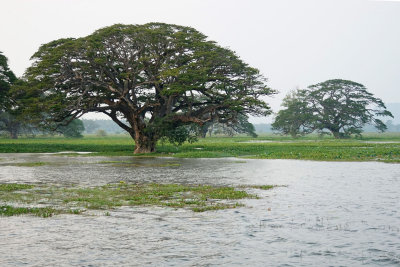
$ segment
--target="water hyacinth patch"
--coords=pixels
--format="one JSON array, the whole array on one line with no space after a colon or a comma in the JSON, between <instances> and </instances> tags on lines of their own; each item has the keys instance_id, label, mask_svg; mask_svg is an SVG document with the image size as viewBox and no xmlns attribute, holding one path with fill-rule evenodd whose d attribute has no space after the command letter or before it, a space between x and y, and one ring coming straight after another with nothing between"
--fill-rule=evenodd
<instances>
[{"instance_id":1,"label":"water hyacinth patch","mask_svg":"<svg viewBox=\"0 0 400 267\"><path fill-rule=\"evenodd\" d=\"M137 184L122 182L101 186L84 188L72 187L58 187L46 185L30 185L16 184L0 185L4 190L0 192L0 203L4 203L1 207L0 215L5 216L28 214L44 217L49 217L55 214L79 214L87 210L107 210L116 208L122 206L160 206L176 208L184 208L189 209L195 212L202 212L210 210L215 210L235 208L244 206L236 200L248 198L257 198L259 196L246 192L245 188L271 189L275 186L268 185L257 187L252 186L237 188L226 186L194 185L166 184L158 184L154 183L144 184ZM9 203L17 203L19 207L14 207ZM34 207L40 203L41 207ZM23 206L29 203L29 207Z\"/></svg>"},{"instance_id":2,"label":"water hyacinth patch","mask_svg":"<svg viewBox=\"0 0 400 267\"><path fill-rule=\"evenodd\" d=\"M379 135L365 134L362 139L334 140L328 137L308 136L297 139L293 139L283 136L271 135L261 136L256 139L248 137L214 137L201 139L197 142L192 144L186 143L179 147L166 143L159 143L156 148L156 153L136 155L136 156L157 157L202 158L241 157L263 159L291 159L337 161L371 161L400 162L400 134L383 134ZM0 139L0 153L35 153L40 152L83 151L94 152L91 154L83 154L78 156L133 156L132 151L134 145L131 139L125 136L110 136L101 138L89 136L81 139L45 138L26 139L22 138L16 140ZM55 156L68 156L68 154L55 154Z\"/></svg>"}]
</instances>

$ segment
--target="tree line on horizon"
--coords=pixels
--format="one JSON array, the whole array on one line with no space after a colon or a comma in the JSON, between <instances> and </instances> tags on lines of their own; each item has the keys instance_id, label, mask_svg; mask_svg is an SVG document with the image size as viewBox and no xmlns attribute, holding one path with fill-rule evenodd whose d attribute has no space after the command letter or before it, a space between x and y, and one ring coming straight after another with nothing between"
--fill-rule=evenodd
<instances>
[{"instance_id":1,"label":"tree line on horizon","mask_svg":"<svg viewBox=\"0 0 400 267\"><path fill-rule=\"evenodd\" d=\"M85 37L60 39L42 45L32 57L33 62L21 78L17 78L9 68L6 57L0 52L0 130L9 132L11 138L16 138L20 129L32 127L41 131L60 131L73 124L77 129L81 116L89 112L98 112L106 115L135 141L135 153L146 153L155 151L155 145L161 138L177 144L195 141L198 136L204 136L211 127L219 127L237 133L255 134L254 126L248 122L249 116L265 116L273 114L270 107L262 98L278 93L267 86L267 79L256 69L245 63L231 50L221 47L193 28L163 23L149 23L142 25L126 25L118 24L100 29ZM381 100L375 97L362 85L351 81L337 79L330 80L295 91L286 96L272 126L276 131L296 137L312 132L324 133L328 131L336 138L346 138L353 134L360 135L364 126L372 123L382 132L388 128L377 116L393 117Z\"/></svg>"}]
</instances>

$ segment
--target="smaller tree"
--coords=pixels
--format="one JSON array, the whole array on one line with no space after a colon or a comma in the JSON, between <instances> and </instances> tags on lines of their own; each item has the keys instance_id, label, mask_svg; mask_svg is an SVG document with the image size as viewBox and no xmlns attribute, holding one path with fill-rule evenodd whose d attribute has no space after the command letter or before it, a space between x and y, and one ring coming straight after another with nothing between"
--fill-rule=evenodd
<instances>
[{"instance_id":1,"label":"smaller tree","mask_svg":"<svg viewBox=\"0 0 400 267\"><path fill-rule=\"evenodd\" d=\"M100 129L96 131L96 135L99 137L103 137L107 136L107 132L104 130Z\"/></svg>"},{"instance_id":2,"label":"smaller tree","mask_svg":"<svg viewBox=\"0 0 400 267\"><path fill-rule=\"evenodd\" d=\"M299 90L295 93L286 97L283 104L286 109L279 111L274 123L273 128L284 133L288 133L294 136L314 131L323 132L325 129L331 132L335 138L344 138L348 137L352 134L360 135L365 124L374 124L377 129L382 132L386 130L387 126L377 117L381 116L394 117L386 108L381 99L375 97L361 84L352 81L336 79L309 86L307 90Z\"/></svg>"},{"instance_id":3,"label":"smaller tree","mask_svg":"<svg viewBox=\"0 0 400 267\"><path fill-rule=\"evenodd\" d=\"M283 100L281 106L285 107L285 109L280 110L277 114L274 121L271 126L272 126L272 130L278 131L284 134L288 134L295 138L313 132L312 118L312 114L309 113L305 99L305 95L306 95L304 90L297 90L289 93Z\"/></svg>"},{"instance_id":4,"label":"smaller tree","mask_svg":"<svg viewBox=\"0 0 400 267\"><path fill-rule=\"evenodd\" d=\"M360 135L362 131L363 126L368 123L374 124L377 129L383 133L387 128L384 122L376 117L384 116L393 117L393 115L389 112L381 99L374 97L372 93L368 92L364 85L352 81L336 79L327 81L314 85L310 86L306 92L308 105L313 115L314 121L314 128L319 131L326 129L330 131L335 138L344 138L348 137L352 134Z\"/></svg>"}]
</instances>

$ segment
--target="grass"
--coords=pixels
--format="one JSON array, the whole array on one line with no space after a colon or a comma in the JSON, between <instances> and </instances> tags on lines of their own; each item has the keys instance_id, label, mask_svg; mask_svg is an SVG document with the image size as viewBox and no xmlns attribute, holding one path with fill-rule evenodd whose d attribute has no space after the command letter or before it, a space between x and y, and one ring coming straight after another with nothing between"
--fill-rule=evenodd
<instances>
[{"instance_id":1,"label":"grass","mask_svg":"<svg viewBox=\"0 0 400 267\"><path fill-rule=\"evenodd\" d=\"M28 214L44 217L50 217L55 214L79 214L86 210L107 210L105 214L109 216L108 210L122 206L159 206L190 209L195 212L201 212L212 210L229 209L244 206L236 201L247 198L258 198L256 195L247 193L242 187L240 190L233 187L222 186L196 185L162 184L132 184L121 182L119 183L109 184L102 186L83 188L71 187L66 188L42 185L10 184L0 184L0 215L5 216ZM271 189L275 186L264 185L266 186L250 186L247 188ZM17 204L17 207L11 206L11 204ZM39 205L43 207L36 207Z\"/></svg>"},{"instance_id":2,"label":"grass","mask_svg":"<svg viewBox=\"0 0 400 267\"><path fill-rule=\"evenodd\" d=\"M50 217L56 214L58 214L61 212L58 210L54 209L50 207L45 207L41 208L35 207L15 207L7 205L2 205L4 206L0 206L0 216L13 216L27 214L45 218Z\"/></svg>"},{"instance_id":3,"label":"grass","mask_svg":"<svg viewBox=\"0 0 400 267\"><path fill-rule=\"evenodd\" d=\"M25 162L21 163L10 163L6 165L8 165L22 167L35 167L42 166L47 164L49 163L43 162Z\"/></svg>"},{"instance_id":4,"label":"grass","mask_svg":"<svg viewBox=\"0 0 400 267\"><path fill-rule=\"evenodd\" d=\"M17 184L12 183L8 184L0 184L0 193L3 192L9 192L21 190L28 189L30 189L34 187L33 185L25 184Z\"/></svg>"},{"instance_id":5,"label":"grass","mask_svg":"<svg viewBox=\"0 0 400 267\"><path fill-rule=\"evenodd\" d=\"M265 135L257 138L243 137L214 137L202 139L195 143L191 144L186 143L179 147L168 144L158 144L156 153L136 156L145 156L149 157L164 156L186 158L207 158L230 157L239 157L265 159L293 159L339 161L369 161L400 162L400 142L400 133L388 133L386 134L365 134L362 139L352 139L338 140L328 137L320 137L312 135L296 139L284 136L272 135ZM81 151L96 152L88 155L111 156L133 155L134 145L133 140L127 136L118 136L99 137L87 136L81 139L67 139L58 137L26 139L22 138L17 140L5 139L0 139L0 153L21 152L30 153L42 152ZM266 143L259 142L245 143L252 140L261 141L273 141ZM383 141L383 143L371 143L369 142ZM58 156L68 156L66 153ZM391 141L395 143L385 143ZM78 155L73 153L71 155Z\"/></svg>"},{"instance_id":6,"label":"grass","mask_svg":"<svg viewBox=\"0 0 400 267\"><path fill-rule=\"evenodd\" d=\"M255 185L251 186L248 186L248 187L256 189L267 190L269 190L275 187L276 187L278 186L270 185Z\"/></svg>"}]
</instances>

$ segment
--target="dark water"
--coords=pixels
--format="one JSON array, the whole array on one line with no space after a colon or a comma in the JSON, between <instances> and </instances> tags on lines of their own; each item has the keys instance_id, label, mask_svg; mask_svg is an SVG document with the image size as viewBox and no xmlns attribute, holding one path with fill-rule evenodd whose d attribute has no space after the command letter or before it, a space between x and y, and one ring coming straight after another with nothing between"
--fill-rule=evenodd
<instances>
[{"instance_id":1,"label":"dark water","mask_svg":"<svg viewBox=\"0 0 400 267\"><path fill-rule=\"evenodd\" d=\"M40 154L0 154L0 183L10 182L97 185L120 181L147 181L171 183L201 183L221 185L272 184L289 185L268 191L256 191L263 199L243 201L246 207L230 210L195 213L189 211L155 207L123 208L111 211L111 216L104 216L104 211L94 215L61 215L46 219L28 216L14 217L0 217L0 266L205 266L400 266L400 165L371 162L322 162L287 160L200 159L185 159L165 158L157 159L89 157L71 157ZM53 164L36 167L17 167L14 163L39 161ZM118 165L98 162L119 161L134 163Z\"/></svg>"}]
</instances>

